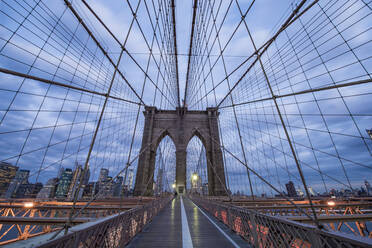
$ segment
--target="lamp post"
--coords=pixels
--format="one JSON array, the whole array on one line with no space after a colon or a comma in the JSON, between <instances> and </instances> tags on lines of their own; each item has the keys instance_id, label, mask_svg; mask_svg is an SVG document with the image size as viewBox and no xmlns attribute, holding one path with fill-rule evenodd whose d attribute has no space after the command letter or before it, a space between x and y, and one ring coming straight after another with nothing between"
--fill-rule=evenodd
<instances>
[{"instance_id":1,"label":"lamp post","mask_svg":"<svg viewBox=\"0 0 372 248\"><path fill-rule=\"evenodd\" d=\"M193 173L191 177L192 191L196 192L197 190L197 186L198 178L199 178L197 173Z\"/></svg>"},{"instance_id":2,"label":"lamp post","mask_svg":"<svg viewBox=\"0 0 372 248\"><path fill-rule=\"evenodd\" d=\"M198 176L195 172L192 176L193 181L196 182L198 178Z\"/></svg>"}]
</instances>

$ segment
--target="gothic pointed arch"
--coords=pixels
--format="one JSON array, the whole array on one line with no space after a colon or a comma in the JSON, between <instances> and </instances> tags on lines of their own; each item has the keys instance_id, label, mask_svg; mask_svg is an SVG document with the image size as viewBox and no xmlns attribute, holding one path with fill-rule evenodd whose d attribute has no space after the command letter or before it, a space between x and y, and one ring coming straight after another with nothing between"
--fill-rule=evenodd
<instances>
[{"instance_id":1,"label":"gothic pointed arch","mask_svg":"<svg viewBox=\"0 0 372 248\"><path fill-rule=\"evenodd\" d=\"M164 131L159 134L161 135L157 135L159 136L155 138L155 143L153 147L154 150L156 151L159 145L164 138L168 136L172 141L176 148L176 144L175 139L174 139L172 134L166 129Z\"/></svg>"},{"instance_id":2,"label":"gothic pointed arch","mask_svg":"<svg viewBox=\"0 0 372 248\"><path fill-rule=\"evenodd\" d=\"M156 150L160 142L165 136L169 136L175 144L176 150L176 189L178 193L184 193L186 188L186 149L189 142L192 137L197 136L203 143L205 147L208 164L208 187L210 195L226 195L224 168L221 148L219 144L218 113L217 109L208 107L206 111L190 111L185 108L178 108L175 110L158 110L157 108L147 106L144 111L145 121L141 151L139 158L134 191L135 195L152 195L152 188L148 186L148 182L153 175L155 162Z\"/></svg>"},{"instance_id":3,"label":"gothic pointed arch","mask_svg":"<svg viewBox=\"0 0 372 248\"><path fill-rule=\"evenodd\" d=\"M207 142L208 138L208 134L207 134L203 132L198 129L194 128L196 129L193 129L189 135L190 136L186 139L187 141L187 146L191 140L195 137L199 138L203 144L205 148L209 147L209 144Z\"/></svg>"},{"instance_id":4,"label":"gothic pointed arch","mask_svg":"<svg viewBox=\"0 0 372 248\"><path fill-rule=\"evenodd\" d=\"M155 154L155 163L153 173L150 178L152 179L151 182L154 195L161 195L162 192L172 192L172 184L174 183L175 175L175 164L176 160L175 153L176 149L175 144L169 132L165 132L160 135L157 140L158 143L155 149L156 153Z\"/></svg>"},{"instance_id":5,"label":"gothic pointed arch","mask_svg":"<svg viewBox=\"0 0 372 248\"><path fill-rule=\"evenodd\" d=\"M189 192L197 193L204 195L209 194L208 188L208 184L210 171L208 171L208 167L207 150L205 144L206 142L198 132L193 132L191 138L188 142L186 153L187 151L186 158L186 178L187 180L186 185Z\"/></svg>"}]
</instances>

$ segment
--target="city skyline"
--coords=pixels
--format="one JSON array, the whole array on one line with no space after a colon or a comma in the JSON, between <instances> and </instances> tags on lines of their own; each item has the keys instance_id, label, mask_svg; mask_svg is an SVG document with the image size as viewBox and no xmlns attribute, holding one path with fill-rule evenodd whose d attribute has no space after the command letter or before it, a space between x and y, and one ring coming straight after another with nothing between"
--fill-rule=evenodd
<instances>
[{"instance_id":1,"label":"city skyline","mask_svg":"<svg viewBox=\"0 0 372 248\"><path fill-rule=\"evenodd\" d=\"M0 187L1 197L6 198L19 198L27 195L35 198L46 199L54 198L72 200L73 195L78 185L78 179L82 170L82 165L76 163L73 170L70 168L63 168L57 173L56 177L48 178L46 184L36 183L31 183L28 181L30 171L19 168L10 164L1 162L0 165ZM101 195L117 196L121 195L123 189L130 190L134 185L134 174L133 169L128 169L126 184L124 185L124 176L117 176L116 180L109 176L110 172L108 168L101 168L96 181L90 180L90 173L88 168L88 173L84 176L82 188L78 194L78 199L91 196L97 194L99 190ZM363 179L363 183L353 188L353 191L347 188L336 188L330 187L328 193L314 190L312 186L307 187L312 196L329 196L333 195L338 196L372 196L372 187L367 179ZM283 194L292 197L305 197L304 188L299 184L295 184L290 180L285 186L287 191ZM164 175L161 169L160 169L154 182L154 191L156 195L162 192L167 185L163 185ZM8 167L8 185L4 187L4 178L3 173L7 171L3 169ZM243 190L231 192L234 194L245 195L249 196L249 194ZM268 196L267 191L260 194ZM197 177L201 184L201 178ZM272 197L279 196L274 194ZM191 178L189 182L193 182ZM13 170L9 169L10 166Z\"/></svg>"},{"instance_id":2,"label":"city skyline","mask_svg":"<svg viewBox=\"0 0 372 248\"><path fill-rule=\"evenodd\" d=\"M47 182L43 184L39 182L33 183L29 182L30 171L19 168L8 163L0 162L0 198L22 198L26 197L42 199L54 199L73 200L75 193L78 199L82 199L84 197L91 197L99 192L101 194L106 197L109 196L115 197L122 196L132 189L134 176L132 168L128 170L127 179L124 186L124 178L120 176L115 179L109 175L109 169L105 168L101 169L99 177L97 181L91 181L89 167L87 171L83 170L82 165L75 163L74 169L62 167L58 172L55 177L47 178ZM77 194L77 190L82 173L84 173L81 187L79 192Z\"/></svg>"}]
</instances>

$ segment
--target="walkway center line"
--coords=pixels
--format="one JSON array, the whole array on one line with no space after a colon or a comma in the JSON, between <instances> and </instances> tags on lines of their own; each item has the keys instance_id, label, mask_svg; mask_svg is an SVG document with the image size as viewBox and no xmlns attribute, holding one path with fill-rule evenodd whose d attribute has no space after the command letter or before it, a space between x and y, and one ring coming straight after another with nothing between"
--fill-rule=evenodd
<instances>
[{"instance_id":1,"label":"walkway center line","mask_svg":"<svg viewBox=\"0 0 372 248\"><path fill-rule=\"evenodd\" d=\"M181 210L182 228L182 240L183 248L193 248L193 246L191 236L187 219L187 217L183 202L183 198L184 197L180 196L181 202Z\"/></svg>"},{"instance_id":2,"label":"walkway center line","mask_svg":"<svg viewBox=\"0 0 372 248\"><path fill-rule=\"evenodd\" d=\"M231 243L234 247L239 248L240 246L234 241L215 223L212 219L193 202L193 203L204 216L219 230Z\"/></svg>"}]
</instances>

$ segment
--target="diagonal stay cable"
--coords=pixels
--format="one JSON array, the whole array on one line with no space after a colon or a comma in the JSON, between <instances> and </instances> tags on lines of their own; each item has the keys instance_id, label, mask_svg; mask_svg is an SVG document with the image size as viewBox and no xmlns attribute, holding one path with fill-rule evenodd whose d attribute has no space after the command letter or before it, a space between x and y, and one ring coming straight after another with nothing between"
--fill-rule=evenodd
<instances>
[{"instance_id":1,"label":"diagonal stay cable","mask_svg":"<svg viewBox=\"0 0 372 248\"><path fill-rule=\"evenodd\" d=\"M281 33L305 13L313 7L319 0L315 0L305 8L302 12L298 14L300 10L304 5L306 1L307 0L302 0L300 4L293 10L291 14L284 23L281 27L272 38L267 41L262 47L259 48L256 47L254 52L250 57L256 55L255 59L248 68L243 74L236 82L231 89L226 95L220 102L217 106L218 109L225 100L237 86L247 74L251 69L259 60L260 56L262 56ZM244 19L244 23L246 24L246 22ZM260 53L261 48L263 49Z\"/></svg>"},{"instance_id":2,"label":"diagonal stay cable","mask_svg":"<svg viewBox=\"0 0 372 248\"><path fill-rule=\"evenodd\" d=\"M235 155L230 151L223 146L220 145L214 138L210 136L210 138L212 141L214 143L219 146L241 164L247 168L245 169L247 169L256 176L262 181L288 201L289 201L291 205L292 205L302 213L315 223L315 221L313 217L311 216L300 207L284 194L274 186L258 173L243 162ZM208 134L207 134L208 136L210 135Z\"/></svg>"},{"instance_id":3,"label":"diagonal stay cable","mask_svg":"<svg viewBox=\"0 0 372 248\"><path fill-rule=\"evenodd\" d=\"M150 52L150 54L163 80L165 81L164 75L162 74L159 66L157 61L152 53L152 49L149 44L148 40L146 37L145 32L138 20L137 16L134 12L131 4L128 0L127 3L134 17L135 22L136 22L141 35L147 47L147 48ZM161 92L163 96L167 99L168 102L174 105L174 107L179 105L179 103L177 103L177 100L178 96L173 96L178 94L176 89L173 89L177 92L172 92L170 88L169 90L168 84L166 84L168 91L174 94L170 94L175 103L171 103L169 99ZM176 68L175 64L173 60L171 66L175 75L176 73L175 71L177 67ZM153 81L150 77L149 79L150 81L158 90L158 87ZM168 29L170 25L168 21L168 27L167 25ZM171 78L170 83L173 82ZM170 29L168 33L171 33ZM169 41L173 41L175 39L173 39ZM160 57L161 60L164 57Z\"/></svg>"},{"instance_id":4,"label":"diagonal stay cable","mask_svg":"<svg viewBox=\"0 0 372 248\"><path fill-rule=\"evenodd\" d=\"M115 177L113 177L107 181L110 182L115 181L124 171L128 169L128 167L132 165L139 157L142 154L154 144L152 143L150 144L149 144L143 149L138 153L136 157L132 159L132 161L126 165L123 169L118 172ZM79 211L71 217L71 220L73 220L77 217L94 201L105 191L102 188L87 202L86 203L83 207L79 208ZM62 228L53 235L49 240L51 240L55 238L66 228L68 228L68 224L66 223L63 228Z\"/></svg>"},{"instance_id":5,"label":"diagonal stay cable","mask_svg":"<svg viewBox=\"0 0 372 248\"><path fill-rule=\"evenodd\" d=\"M102 20L92 8L85 0L82 0L82 2L97 20L104 28L110 35L119 45L129 57L139 68L150 81L163 96L169 101L170 101L165 95L162 90L159 89L157 85L144 69L142 67L135 58L134 59L133 53L129 52L127 48L121 44L121 43L117 37L113 33L109 28ZM161 72L160 68L153 55L152 51L150 47L148 47L151 55L153 58L157 67L157 68L161 75L164 81L165 80L164 76ZM129 2L128 3L130 8L133 13L134 19L137 23L139 27L140 26L136 18L136 14L134 13L132 8ZM145 38L145 37L141 31L142 36ZM148 46L147 42L146 43Z\"/></svg>"},{"instance_id":6,"label":"diagonal stay cable","mask_svg":"<svg viewBox=\"0 0 372 248\"><path fill-rule=\"evenodd\" d=\"M209 55L212 52L213 48L217 41L217 37L219 37L222 30L222 28L224 24L227 19L229 11L231 11L233 0L230 0L230 1L224 14L222 17L222 19L214 38L209 50L208 52L208 47L209 41L212 35L213 26L212 25L211 30L207 42L206 40L206 45L204 50L203 52L204 54L206 50ZM201 73L206 65L207 61L206 59L204 63L203 62L202 70L198 70L201 71L197 74L199 75L196 80L196 74L194 77L196 81L191 89L191 93L198 92L198 91L199 90L194 88L198 85L194 85L199 81L201 74ZM215 16L215 18L217 18L221 7L222 1L221 1ZM230 35L228 42L231 40L235 33L238 28L239 24L238 25L235 29L232 35ZM220 58L220 56L219 55L214 63L214 65L216 65ZM190 99L190 103L192 103L192 99L196 97L196 94L192 94L192 98ZM210 72L206 75L209 76L212 71L208 71ZM199 89L201 88L202 84L199 84ZM206 58L209 58L208 54ZM206 80L202 80L203 83ZM213 69L213 65L211 69L212 70ZM215 22L215 19L212 21Z\"/></svg>"},{"instance_id":7,"label":"diagonal stay cable","mask_svg":"<svg viewBox=\"0 0 372 248\"><path fill-rule=\"evenodd\" d=\"M135 139L135 137L137 130L139 119L140 112L141 110L141 106L138 106L134 127L131 140L128 156L127 161L127 165L130 161L131 155L132 154L133 146ZM145 76L144 79L141 92L141 96L142 98L145 91L145 88L147 79ZM149 54L147 61L146 70L146 74L148 71L150 66L151 58L151 54ZM152 39L151 46L151 50L149 51L152 51L154 44L154 43L156 40L156 32L154 32ZM159 23L159 19L158 17L160 13L160 10L155 14L156 18L156 23L155 27L157 27ZM124 180L123 185L125 185L127 177L127 170L125 170L124 175ZM146 9L148 10L147 5L146 5ZM146 1L145 0L145 5L146 3Z\"/></svg>"},{"instance_id":8,"label":"diagonal stay cable","mask_svg":"<svg viewBox=\"0 0 372 248\"><path fill-rule=\"evenodd\" d=\"M361 80L340 84L333 84L328 86L316 88L309 89L295 92L281 95L275 95L271 97L262 98L244 102L228 105L219 107L221 108L219 109L229 108L235 106L245 105L253 103L271 100L275 98L276 99L282 98L299 95L311 93L315 92L319 92L333 89L338 88L342 88L351 86L360 85L371 83L372 83L372 79L364 79L366 80Z\"/></svg>"},{"instance_id":9,"label":"diagonal stay cable","mask_svg":"<svg viewBox=\"0 0 372 248\"><path fill-rule=\"evenodd\" d=\"M119 69L118 69L124 53L124 49L123 48L117 60L116 64L113 65L115 69L113 74L111 80L101 111L95 130L94 134L92 138L87 156L85 162L83 171L85 172L87 171L89 162L93 149L97 136L105 111L108 101L108 95L110 95L117 73L119 73ZM70 211L70 215L65 227L65 234L67 233L71 223L74 211L74 209L78 196L81 187L84 179L85 173L81 173L79 183L76 191L74 192L72 210ZM76 12L70 4L69 8L79 20L81 23L81 25L85 27L87 32L91 34L87 27L77 14ZM90 35L96 42L99 47L102 47L98 42L93 35ZM131 32L131 27L127 33L127 38ZM136 11L138 10L139 4L138 2ZM126 43L127 39L123 43L124 46ZM67 6L69 2L65 0ZM143 100L137 95L141 101ZM113 61L108 57L111 62ZM131 24L133 24L133 20L132 22Z\"/></svg>"},{"instance_id":10,"label":"diagonal stay cable","mask_svg":"<svg viewBox=\"0 0 372 248\"><path fill-rule=\"evenodd\" d=\"M274 102L281 124L287 138L288 143L294 159L296 164L297 169L301 179L303 185L313 213L314 218L313 220L316 226L320 229L322 228L318 221L316 212L313 205L312 199L307 186L306 180L305 178L294 147L292 141L290 137L285 123L276 98L274 96L274 92L271 85L270 81L268 77L265 69L262 62L261 57L262 53L260 54L258 53L257 48L254 41L250 31L246 22L244 21L245 26L247 30L248 34L253 46L256 51L257 55L257 59L260 65L263 74L264 74L266 82ZM301 7L305 4L307 0L303 0L296 9L297 10L293 10L295 15Z\"/></svg>"},{"instance_id":11,"label":"diagonal stay cable","mask_svg":"<svg viewBox=\"0 0 372 248\"><path fill-rule=\"evenodd\" d=\"M248 164L246 156L245 148L242 140L241 129L241 127L237 117L237 115L235 107L233 107L233 110L235 122L237 129L240 143L241 149L245 163ZM217 37L218 42L218 46L220 51L225 76L227 76L227 71L225 59L223 53L221 41L219 37ZM254 194L252 185L251 178L249 170L247 170L247 175L249 183L251 195L251 196L254 201ZM229 91L230 89L230 82L228 78L227 80L227 84ZM216 31L217 31L217 27L215 21L213 21L213 25ZM230 96L230 100L234 105L234 100L231 94ZM215 20L215 17L213 13L213 9L211 9L213 19ZM242 19L244 19L243 16Z\"/></svg>"},{"instance_id":12,"label":"diagonal stay cable","mask_svg":"<svg viewBox=\"0 0 372 248\"><path fill-rule=\"evenodd\" d=\"M171 2L172 14L172 18L173 34L174 42L173 40L174 50L175 66L176 74L176 78L177 90L178 102L178 106L181 107L180 99L180 95L179 78L178 59L177 39L176 33L176 23L175 4L175 0L172 0Z\"/></svg>"},{"instance_id":13,"label":"diagonal stay cable","mask_svg":"<svg viewBox=\"0 0 372 248\"><path fill-rule=\"evenodd\" d=\"M260 47L256 50L258 51L262 51L259 53L263 54L276 39L279 35L282 32L288 27L294 23L298 18L308 11L311 7L315 5L319 0L315 0L310 4L300 13L296 15L296 14L300 9L303 5L299 5L292 13L287 19L278 31L267 41ZM252 58L257 55L255 50L255 52L253 53L249 56L241 63L229 73L227 77L225 77L212 88L206 95L202 97L202 99L206 97L214 90L222 84L226 79L232 75ZM228 96L244 78L253 66L257 61L257 56L256 58L243 74L236 82L231 89L217 105L218 109L224 101ZM199 101L201 100L200 98Z\"/></svg>"},{"instance_id":14,"label":"diagonal stay cable","mask_svg":"<svg viewBox=\"0 0 372 248\"><path fill-rule=\"evenodd\" d=\"M64 0L65 3L79 22L84 28L88 34L94 41L101 51L105 56L113 67L114 67L117 72L140 101L143 105L146 105L140 97L129 81L128 81L124 75L119 69L108 54L106 50L103 48L101 44L93 34L86 24L80 16L72 5L70 1L66 0Z\"/></svg>"},{"instance_id":15,"label":"diagonal stay cable","mask_svg":"<svg viewBox=\"0 0 372 248\"><path fill-rule=\"evenodd\" d=\"M11 75L25 78L33 80L52 85L54 85L79 91L88 93L96 95L103 96L117 100L126 102L138 105L145 105L142 103L136 102L119 97L118 97L111 95L107 95L107 93L98 92L96 91L83 88L63 83L52 80L47 79L19 72L7 69L0 67L0 72L3 73Z\"/></svg>"},{"instance_id":16,"label":"diagonal stay cable","mask_svg":"<svg viewBox=\"0 0 372 248\"><path fill-rule=\"evenodd\" d=\"M196 17L197 7L198 0L194 0L193 5L193 12L190 37L189 51L188 54L188 62L187 66L186 79L184 95L184 101L183 106L185 107L187 100L187 94L189 82L190 72L191 56L192 54L193 40L195 28L195 21Z\"/></svg>"},{"instance_id":17,"label":"diagonal stay cable","mask_svg":"<svg viewBox=\"0 0 372 248\"><path fill-rule=\"evenodd\" d=\"M255 3L255 0L253 0L239 22L230 36L222 49L222 52L220 52L213 64L210 68L209 72L203 77L202 82L206 81L210 74L212 77L212 71L217 64L223 53L227 48L230 43L233 39L234 36L237 32L240 26L247 15L252 8L254 3ZM223 81L227 79L233 74L242 66L247 62L248 62L253 55L252 55L247 58L237 67L231 72L227 75L225 77L220 83L218 83L216 87L218 87ZM205 95L198 100L195 104L200 101L212 92L215 88L214 85L212 89ZM215 43L220 31L222 26L221 25L217 32L217 36L214 40L212 46L213 47ZM203 67L203 70L206 65L206 60L203 64L202 69ZM201 75L199 72L198 79L199 81L201 76ZM212 55L207 55L208 58ZM212 50L212 48L209 52L209 54ZM225 54L224 57L228 57ZM216 19L218 14L217 12L216 17ZM223 22L220 24L222 25L224 23ZM213 11L211 8L211 12ZM208 41L209 43L209 38ZM246 57L248 56L243 56Z\"/></svg>"}]
</instances>

